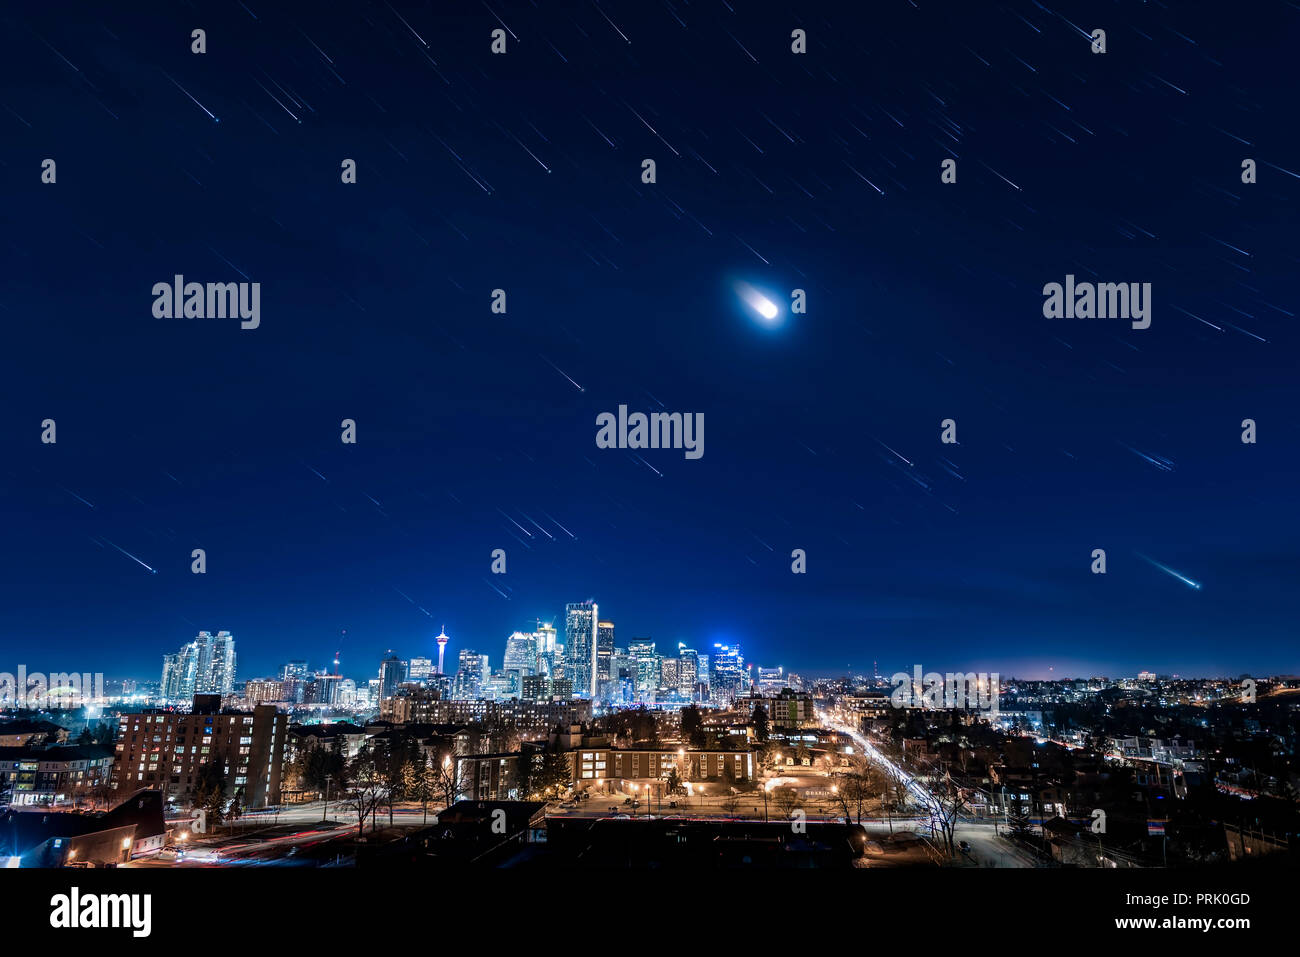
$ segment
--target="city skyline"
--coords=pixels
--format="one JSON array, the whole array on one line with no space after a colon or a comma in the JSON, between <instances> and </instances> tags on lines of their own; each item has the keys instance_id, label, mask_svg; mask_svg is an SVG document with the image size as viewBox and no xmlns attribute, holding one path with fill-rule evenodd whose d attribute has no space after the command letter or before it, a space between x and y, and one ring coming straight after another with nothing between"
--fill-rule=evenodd
<instances>
[{"instance_id":1,"label":"city skyline","mask_svg":"<svg viewBox=\"0 0 1300 957\"><path fill-rule=\"evenodd\" d=\"M536 622L538 630L529 633L517 629L502 638L460 642L446 633L444 625L433 641L443 636L454 650L453 660L458 666L444 672L438 672L430 653L398 647L387 648L370 671L341 668L338 656L328 656L324 659L290 657L244 674L232 674L233 684L279 677L289 667L306 665L300 677L324 675L357 681L382 680L383 662L389 658L409 664L415 661L427 662L432 666L428 675L410 675L409 680L444 676L453 680L460 669L461 655L474 654L493 674L517 668L510 660L512 643L521 638L534 639L546 631L555 632L553 623L539 618ZM1096 669L1074 672L1050 670L1041 674L1019 671L997 671L1002 680L1059 681L1080 681L1098 678L1126 678L1154 675L1178 679L1233 679L1245 674L1260 676L1283 676L1295 673L1287 670L1195 673L1153 666L1130 672ZM747 669L780 669L785 673L811 679L863 676L874 676L884 679L900 671L911 672L913 664L903 665L903 659L872 659L868 666L821 670L804 668L776 660L759 661L749 657ZM682 642L664 642L644 634L612 648L629 656L637 646L646 644L655 646L657 657L673 657L671 651L682 648L711 655L714 648L744 648L743 642L702 644L698 647ZM926 671L970 671L973 667L964 662L929 662ZM566 666L572 662L566 643L560 642ZM107 674L110 679L130 678L138 681L141 675ZM164 654L164 677L170 660L177 656ZM218 636L231 638L233 652L234 637L224 629ZM204 631L199 633L199 640L213 635ZM589 693L574 691L579 697L592 697ZM352 669L364 669L365 665L353 664ZM178 700L188 700L189 694L181 694Z\"/></svg>"}]
</instances>

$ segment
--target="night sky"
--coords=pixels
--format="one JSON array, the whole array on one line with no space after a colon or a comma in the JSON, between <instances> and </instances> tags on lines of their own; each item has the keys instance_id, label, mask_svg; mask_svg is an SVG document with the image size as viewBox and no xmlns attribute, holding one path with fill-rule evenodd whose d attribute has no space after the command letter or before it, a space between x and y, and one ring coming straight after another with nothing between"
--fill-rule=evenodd
<instances>
[{"instance_id":1,"label":"night sky","mask_svg":"<svg viewBox=\"0 0 1300 957\"><path fill-rule=\"evenodd\" d=\"M386 650L435 658L438 629L500 661L505 636L591 597L627 641L741 642L748 659L807 673L969 668L1022 676L1295 671L1300 561L1297 291L1300 155L1296 124L1298 4L868 2L276 3L22 4L0 17L7 68L0 94L0 177L4 178L0 377L0 670L85 670L156 679L162 658L202 629L234 632L241 679L270 673L289 657L326 665L344 628L343 672L368 679ZM704 454L597 449L595 418L618 408L705 414ZM188 281L261 283L260 328L244 331L236 319L155 319L152 286L178 274ZM1125 319L1044 319L1044 284L1081 281L1152 283L1152 327L1135 331ZM743 281L781 307L768 326L736 294ZM942 419L956 419L958 446L940 444ZM490 574L492 549L506 549L507 575ZM191 574L191 549L206 549L207 574ZM807 291L807 314L790 314L792 289ZM1093 548L1107 550L1107 574L1091 574ZM792 549L807 550L807 574L791 573ZM957 159L957 183L940 183L943 159ZM1242 444L1242 419L1257 421L1258 444ZM342 419L357 421L357 444L340 442ZM191 54L192 29L206 29L207 53ZM807 54L791 53L793 29L807 30ZM340 182L344 158L357 161L357 184ZM1256 159L1258 183L1242 184L1243 159ZM490 52L495 28L507 29L505 56ZM57 421L57 444L40 442L45 418ZM490 311L495 288L507 291L507 314ZM1091 52L1092 29L1106 30L1107 52ZM41 183L43 159L57 161L56 183ZM642 183L644 158L656 160L657 183Z\"/></svg>"}]
</instances>

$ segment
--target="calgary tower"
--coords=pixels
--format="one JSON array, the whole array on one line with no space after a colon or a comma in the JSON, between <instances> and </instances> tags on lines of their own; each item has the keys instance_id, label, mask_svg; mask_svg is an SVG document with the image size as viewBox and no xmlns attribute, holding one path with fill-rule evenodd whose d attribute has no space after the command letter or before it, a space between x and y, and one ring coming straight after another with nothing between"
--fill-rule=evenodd
<instances>
[{"instance_id":1,"label":"calgary tower","mask_svg":"<svg viewBox=\"0 0 1300 957\"><path fill-rule=\"evenodd\" d=\"M450 638L445 633L445 624L441 632L437 638L439 653L437 674L444 675L444 663L445 647Z\"/></svg>"}]
</instances>

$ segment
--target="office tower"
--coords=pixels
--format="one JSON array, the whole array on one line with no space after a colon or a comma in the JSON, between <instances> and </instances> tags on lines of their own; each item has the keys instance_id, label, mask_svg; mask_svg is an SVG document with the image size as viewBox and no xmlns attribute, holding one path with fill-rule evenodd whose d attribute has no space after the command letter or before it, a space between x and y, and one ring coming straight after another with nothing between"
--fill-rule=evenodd
<instances>
[{"instance_id":1,"label":"office tower","mask_svg":"<svg viewBox=\"0 0 1300 957\"><path fill-rule=\"evenodd\" d=\"M544 623L539 620L534 635L537 652L537 673L545 675L549 677L556 676L562 671L562 663L556 660L558 651L562 646L558 645L555 627L550 623Z\"/></svg>"},{"instance_id":2,"label":"office tower","mask_svg":"<svg viewBox=\"0 0 1300 957\"><path fill-rule=\"evenodd\" d=\"M683 644L679 643L677 690L680 695L687 700L695 700L695 686L698 680L699 669L698 656L694 650L686 648Z\"/></svg>"},{"instance_id":3,"label":"office tower","mask_svg":"<svg viewBox=\"0 0 1300 957\"><path fill-rule=\"evenodd\" d=\"M484 685L490 674L488 656L469 649L462 649L459 653L459 665L453 684L453 698L457 700L470 700L482 697Z\"/></svg>"},{"instance_id":4,"label":"office tower","mask_svg":"<svg viewBox=\"0 0 1300 957\"><path fill-rule=\"evenodd\" d=\"M520 695L520 676L517 670L504 670L494 673L482 683L482 695L485 699L494 700L506 700Z\"/></svg>"},{"instance_id":5,"label":"office tower","mask_svg":"<svg viewBox=\"0 0 1300 957\"><path fill-rule=\"evenodd\" d=\"M611 658L610 673L611 703L625 705L635 702L636 666L626 649L616 647Z\"/></svg>"},{"instance_id":6,"label":"office tower","mask_svg":"<svg viewBox=\"0 0 1300 957\"><path fill-rule=\"evenodd\" d=\"M612 659L615 647L615 627L613 622L605 621L598 621L597 626L597 655L596 659L597 675L597 682L610 680L614 676L611 669Z\"/></svg>"},{"instance_id":7,"label":"office tower","mask_svg":"<svg viewBox=\"0 0 1300 957\"><path fill-rule=\"evenodd\" d=\"M332 707L338 705L342 676L322 672L316 675L308 684L308 691L304 703L323 705Z\"/></svg>"},{"instance_id":8,"label":"office tower","mask_svg":"<svg viewBox=\"0 0 1300 957\"><path fill-rule=\"evenodd\" d=\"M425 681L434 674L432 659L421 657L414 657L409 661L408 675L408 679L412 681Z\"/></svg>"},{"instance_id":9,"label":"office tower","mask_svg":"<svg viewBox=\"0 0 1300 957\"><path fill-rule=\"evenodd\" d=\"M572 679L575 692L586 697L595 697L597 684L597 640L598 606L594 601L566 604L566 620L565 643L567 674Z\"/></svg>"},{"instance_id":10,"label":"office tower","mask_svg":"<svg viewBox=\"0 0 1300 957\"><path fill-rule=\"evenodd\" d=\"M660 678L658 688L669 694L675 694L678 688L681 662L679 658L671 658L663 657L659 663Z\"/></svg>"},{"instance_id":11,"label":"office tower","mask_svg":"<svg viewBox=\"0 0 1300 957\"><path fill-rule=\"evenodd\" d=\"M719 704L725 704L746 690L744 658L739 645L732 646L715 643L715 652L711 658L710 684L714 698Z\"/></svg>"},{"instance_id":12,"label":"office tower","mask_svg":"<svg viewBox=\"0 0 1300 957\"><path fill-rule=\"evenodd\" d=\"M506 641L506 647L502 666L504 672L515 672L518 678L535 674L537 670L538 662L537 640L535 635L516 631Z\"/></svg>"},{"instance_id":13,"label":"office tower","mask_svg":"<svg viewBox=\"0 0 1300 957\"><path fill-rule=\"evenodd\" d=\"M382 661L380 669L380 696L379 703L393 696L401 684L407 679L407 667L405 662L390 651L388 656Z\"/></svg>"},{"instance_id":14,"label":"office tower","mask_svg":"<svg viewBox=\"0 0 1300 957\"><path fill-rule=\"evenodd\" d=\"M549 677L543 674L535 674L522 677L520 699L527 701L537 701L549 699L551 693Z\"/></svg>"},{"instance_id":15,"label":"office tower","mask_svg":"<svg viewBox=\"0 0 1300 957\"><path fill-rule=\"evenodd\" d=\"M628 648L627 653L635 668L634 687L638 699L644 700L653 694L658 688L660 679L660 661L655 652L654 641L633 639Z\"/></svg>"},{"instance_id":16,"label":"office tower","mask_svg":"<svg viewBox=\"0 0 1300 957\"><path fill-rule=\"evenodd\" d=\"M557 631L553 624L548 622L544 623L539 622L535 635L538 645L538 655L555 654L557 647Z\"/></svg>"}]
</instances>

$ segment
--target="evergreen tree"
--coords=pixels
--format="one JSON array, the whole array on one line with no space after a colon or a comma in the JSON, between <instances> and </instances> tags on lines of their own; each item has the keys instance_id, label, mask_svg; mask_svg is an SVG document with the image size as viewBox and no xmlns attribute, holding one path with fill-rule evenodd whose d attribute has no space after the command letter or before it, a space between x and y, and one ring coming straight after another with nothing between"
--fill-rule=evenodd
<instances>
[{"instance_id":1,"label":"evergreen tree","mask_svg":"<svg viewBox=\"0 0 1300 957\"><path fill-rule=\"evenodd\" d=\"M682 738L695 748L701 748L705 745L702 717L699 709L694 703L682 708L680 713L681 733Z\"/></svg>"}]
</instances>

